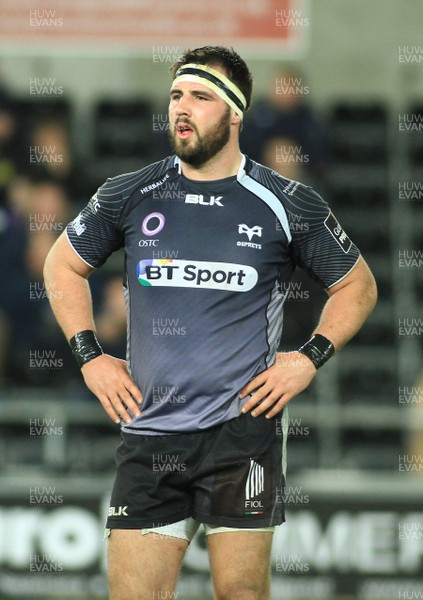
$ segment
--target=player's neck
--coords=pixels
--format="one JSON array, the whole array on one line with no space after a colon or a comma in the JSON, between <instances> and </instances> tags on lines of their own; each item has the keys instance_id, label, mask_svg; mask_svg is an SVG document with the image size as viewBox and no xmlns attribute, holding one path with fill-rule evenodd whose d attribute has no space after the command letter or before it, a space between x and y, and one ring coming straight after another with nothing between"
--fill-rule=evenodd
<instances>
[{"instance_id":1,"label":"player's neck","mask_svg":"<svg viewBox=\"0 0 423 600\"><path fill-rule=\"evenodd\" d=\"M228 145L220 152L205 164L198 168L181 161L182 172L185 177L194 180L218 180L233 176L237 174L243 157L238 146L231 148Z\"/></svg>"}]
</instances>

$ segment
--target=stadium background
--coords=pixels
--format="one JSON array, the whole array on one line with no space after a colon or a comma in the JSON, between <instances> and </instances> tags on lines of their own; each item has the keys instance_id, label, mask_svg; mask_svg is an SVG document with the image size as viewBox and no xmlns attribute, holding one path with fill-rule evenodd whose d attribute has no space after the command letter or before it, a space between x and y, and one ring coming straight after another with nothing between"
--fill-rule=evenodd
<instances>
[{"instance_id":1,"label":"stadium background","mask_svg":"<svg viewBox=\"0 0 423 600\"><path fill-rule=\"evenodd\" d=\"M0 0L0 184L1 188L0 259L3 285L0 294L0 598L105 598L105 545L100 539L113 472L113 455L119 434L84 388L49 311L39 268L48 246L107 176L136 169L166 153L166 101L171 63L189 46L219 43L232 45L246 58L255 78L256 127L242 133L253 154L257 131L267 143L266 159L282 172L296 170L328 199L334 212L373 268L379 287L380 301L361 333L321 371L310 389L291 404L287 501L289 520L274 536L272 598L423 598L423 382L421 297L423 290L423 83L422 4L417 0L357 0L353 2L284 0L201 2L194 10L187 2L91 2ZM122 352L122 322L118 286L122 263L118 255L92 278L97 316L110 351ZM308 280L298 276L288 293L285 342L287 349L303 342L316 319L323 296ZM204 538L199 534L189 551L176 598L211 598ZM288 110L271 104L286 92L308 108L296 131L263 130L265 110ZM318 135L314 144L302 136L304 123Z\"/></svg>"}]
</instances>

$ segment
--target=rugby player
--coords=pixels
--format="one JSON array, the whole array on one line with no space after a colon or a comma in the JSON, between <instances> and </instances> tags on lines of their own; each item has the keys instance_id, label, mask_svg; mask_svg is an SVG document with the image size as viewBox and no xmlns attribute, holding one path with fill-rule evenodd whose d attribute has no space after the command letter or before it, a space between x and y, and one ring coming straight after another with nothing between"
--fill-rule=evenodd
<instances>
[{"instance_id":1,"label":"rugby player","mask_svg":"<svg viewBox=\"0 0 423 600\"><path fill-rule=\"evenodd\" d=\"M250 160L239 151L239 136L245 113L251 103L252 77L246 64L236 52L222 47L205 47L186 52L174 67L169 106L169 135L175 154L135 172L107 179L54 245L45 263L45 288L63 291L60 299L53 293L50 302L88 385L112 420L122 425L121 442L117 451L117 472L107 521L110 599L115 600L140 600L173 595L183 556L199 525L205 525L215 599L264 600L269 597L271 544L274 528L285 520L280 492L285 482L285 437L288 402L308 386L321 366L359 330L376 302L376 285L368 266L325 202L315 191ZM122 246L125 251L124 293L127 307L128 329L127 362L104 354L95 333L88 277ZM282 309L287 287L296 266L303 268L329 295L314 332L304 332L304 345L288 353L277 353L282 330Z\"/></svg>"}]
</instances>

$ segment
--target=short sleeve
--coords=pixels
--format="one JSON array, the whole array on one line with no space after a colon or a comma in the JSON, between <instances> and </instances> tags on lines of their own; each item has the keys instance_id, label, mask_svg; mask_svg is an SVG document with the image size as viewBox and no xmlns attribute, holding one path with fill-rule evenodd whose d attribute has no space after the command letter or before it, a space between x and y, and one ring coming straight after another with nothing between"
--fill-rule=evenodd
<instances>
[{"instance_id":1,"label":"short sleeve","mask_svg":"<svg viewBox=\"0 0 423 600\"><path fill-rule=\"evenodd\" d=\"M343 278L357 263L360 253L358 249L348 236L330 209L325 200L311 188L298 183L294 192L285 196L285 206L292 238L291 245L292 256L296 264L307 271L311 278L324 288L329 288Z\"/></svg>"},{"instance_id":2,"label":"short sleeve","mask_svg":"<svg viewBox=\"0 0 423 600\"><path fill-rule=\"evenodd\" d=\"M111 254L122 246L122 233L117 225L122 205L122 199L120 194L113 194L110 187L109 179L89 201L87 205L67 227L66 232L69 242L83 261L93 268L97 268L103 265Z\"/></svg>"}]
</instances>

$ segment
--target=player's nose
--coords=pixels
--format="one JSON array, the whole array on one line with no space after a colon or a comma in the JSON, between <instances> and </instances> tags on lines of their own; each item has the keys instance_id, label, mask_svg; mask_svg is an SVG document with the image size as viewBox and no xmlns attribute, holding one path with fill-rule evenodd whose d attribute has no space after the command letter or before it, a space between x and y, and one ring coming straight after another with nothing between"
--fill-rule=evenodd
<instances>
[{"instance_id":1,"label":"player's nose","mask_svg":"<svg viewBox=\"0 0 423 600\"><path fill-rule=\"evenodd\" d=\"M186 115L190 115L191 113L191 101L189 97L190 96L185 95L180 97L177 105L176 108L175 112L177 116Z\"/></svg>"}]
</instances>

